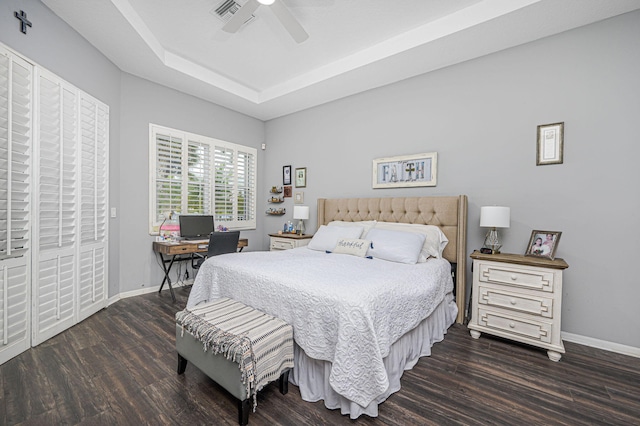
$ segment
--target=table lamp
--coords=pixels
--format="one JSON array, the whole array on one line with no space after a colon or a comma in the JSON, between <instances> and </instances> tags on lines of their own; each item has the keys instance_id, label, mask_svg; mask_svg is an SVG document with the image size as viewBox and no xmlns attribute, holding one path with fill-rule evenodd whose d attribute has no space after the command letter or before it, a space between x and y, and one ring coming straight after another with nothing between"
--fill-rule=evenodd
<instances>
[{"instance_id":1,"label":"table lamp","mask_svg":"<svg viewBox=\"0 0 640 426\"><path fill-rule=\"evenodd\" d=\"M293 218L299 220L297 227L297 235L303 235L305 231L304 220L309 220L309 206L294 206Z\"/></svg>"},{"instance_id":2,"label":"table lamp","mask_svg":"<svg viewBox=\"0 0 640 426\"><path fill-rule=\"evenodd\" d=\"M486 235L483 247L491 249L494 254L499 253L502 245L499 241L497 228L510 228L510 207L494 206L486 206L481 207L480 218L480 227L487 227L491 228Z\"/></svg>"}]
</instances>

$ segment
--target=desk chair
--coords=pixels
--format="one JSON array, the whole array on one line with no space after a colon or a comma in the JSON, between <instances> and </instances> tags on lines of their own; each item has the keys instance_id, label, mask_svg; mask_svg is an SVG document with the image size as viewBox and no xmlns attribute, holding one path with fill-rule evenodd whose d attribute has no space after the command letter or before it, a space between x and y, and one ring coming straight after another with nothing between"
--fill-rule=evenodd
<instances>
[{"instance_id":1,"label":"desk chair","mask_svg":"<svg viewBox=\"0 0 640 426\"><path fill-rule=\"evenodd\" d=\"M207 258L213 256L230 253L236 253L239 239L240 231L230 231L228 232L213 232L210 234L207 253L206 257L201 257L197 260L194 258L192 262L192 268L198 269Z\"/></svg>"}]
</instances>

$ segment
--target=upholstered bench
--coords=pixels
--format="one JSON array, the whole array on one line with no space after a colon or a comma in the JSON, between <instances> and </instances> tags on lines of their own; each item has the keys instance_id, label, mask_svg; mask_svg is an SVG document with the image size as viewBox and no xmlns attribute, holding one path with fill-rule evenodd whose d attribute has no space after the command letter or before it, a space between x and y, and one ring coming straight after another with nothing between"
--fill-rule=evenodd
<instances>
[{"instance_id":1,"label":"upholstered bench","mask_svg":"<svg viewBox=\"0 0 640 426\"><path fill-rule=\"evenodd\" d=\"M209 377L238 399L239 424L247 425L251 398L254 412L257 404L256 395L266 384L279 378L280 393L286 394L288 389L288 374L293 365L293 331L290 325L279 319L261 312L232 299L223 298L176 313L176 347L178 354L178 374L184 374L188 361L193 364Z\"/></svg>"}]
</instances>

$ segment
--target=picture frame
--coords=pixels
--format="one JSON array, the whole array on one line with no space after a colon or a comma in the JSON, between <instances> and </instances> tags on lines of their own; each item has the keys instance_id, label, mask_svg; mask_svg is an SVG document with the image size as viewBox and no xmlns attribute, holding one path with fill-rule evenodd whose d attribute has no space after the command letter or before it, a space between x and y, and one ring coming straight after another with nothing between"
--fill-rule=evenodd
<instances>
[{"instance_id":1,"label":"picture frame","mask_svg":"<svg viewBox=\"0 0 640 426\"><path fill-rule=\"evenodd\" d=\"M562 233L557 231L533 230L524 256L532 256L546 258L553 260L559 243L560 238Z\"/></svg>"},{"instance_id":2,"label":"picture frame","mask_svg":"<svg viewBox=\"0 0 640 426\"><path fill-rule=\"evenodd\" d=\"M419 153L418 154L374 159L372 170L372 185L373 189L382 188L413 187L432 186L436 186L437 182L437 152Z\"/></svg>"},{"instance_id":3,"label":"picture frame","mask_svg":"<svg viewBox=\"0 0 640 426\"><path fill-rule=\"evenodd\" d=\"M291 165L285 165L287 166L283 166L283 185L291 185Z\"/></svg>"},{"instance_id":4,"label":"picture frame","mask_svg":"<svg viewBox=\"0 0 640 426\"><path fill-rule=\"evenodd\" d=\"M292 187L290 186L284 186L283 190L283 194L284 198L291 198L292 196Z\"/></svg>"},{"instance_id":5,"label":"picture frame","mask_svg":"<svg viewBox=\"0 0 640 426\"><path fill-rule=\"evenodd\" d=\"M294 195L294 203L297 204L303 204L304 202L304 192L295 192Z\"/></svg>"},{"instance_id":6,"label":"picture frame","mask_svg":"<svg viewBox=\"0 0 640 426\"><path fill-rule=\"evenodd\" d=\"M305 167L303 168L296 168L295 171L295 187L298 188L305 188L307 183L306 174L307 176L307 168Z\"/></svg>"},{"instance_id":7,"label":"picture frame","mask_svg":"<svg viewBox=\"0 0 640 426\"><path fill-rule=\"evenodd\" d=\"M537 126L537 152L536 165L563 164L564 130L564 122L555 123L542 125Z\"/></svg>"}]
</instances>

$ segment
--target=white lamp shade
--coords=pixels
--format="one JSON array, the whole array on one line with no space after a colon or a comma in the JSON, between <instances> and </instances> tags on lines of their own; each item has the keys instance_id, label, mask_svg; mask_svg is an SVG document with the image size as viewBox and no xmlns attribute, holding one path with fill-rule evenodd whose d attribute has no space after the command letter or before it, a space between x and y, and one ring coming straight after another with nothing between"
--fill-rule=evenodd
<instances>
[{"instance_id":1,"label":"white lamp shade","mask_svg":"<svg viewBox=\"0 0 640 426\"><path fill-rule=\"evenodd\" d=\"M294 206L293 217L294 219L305 220L309 219L309 207L307 206Z\"/></svg>"},{"instance_id":2,"label":"white lamp shade","mask_svg":"<svg viewBox=\"0 0 640 426\"><path fill-rule=\"evenodd\" d=\"M494 206L485 206L481 207L480 218L480 227L510 228L510 207Z\"/></svg>"}]
</instances>

